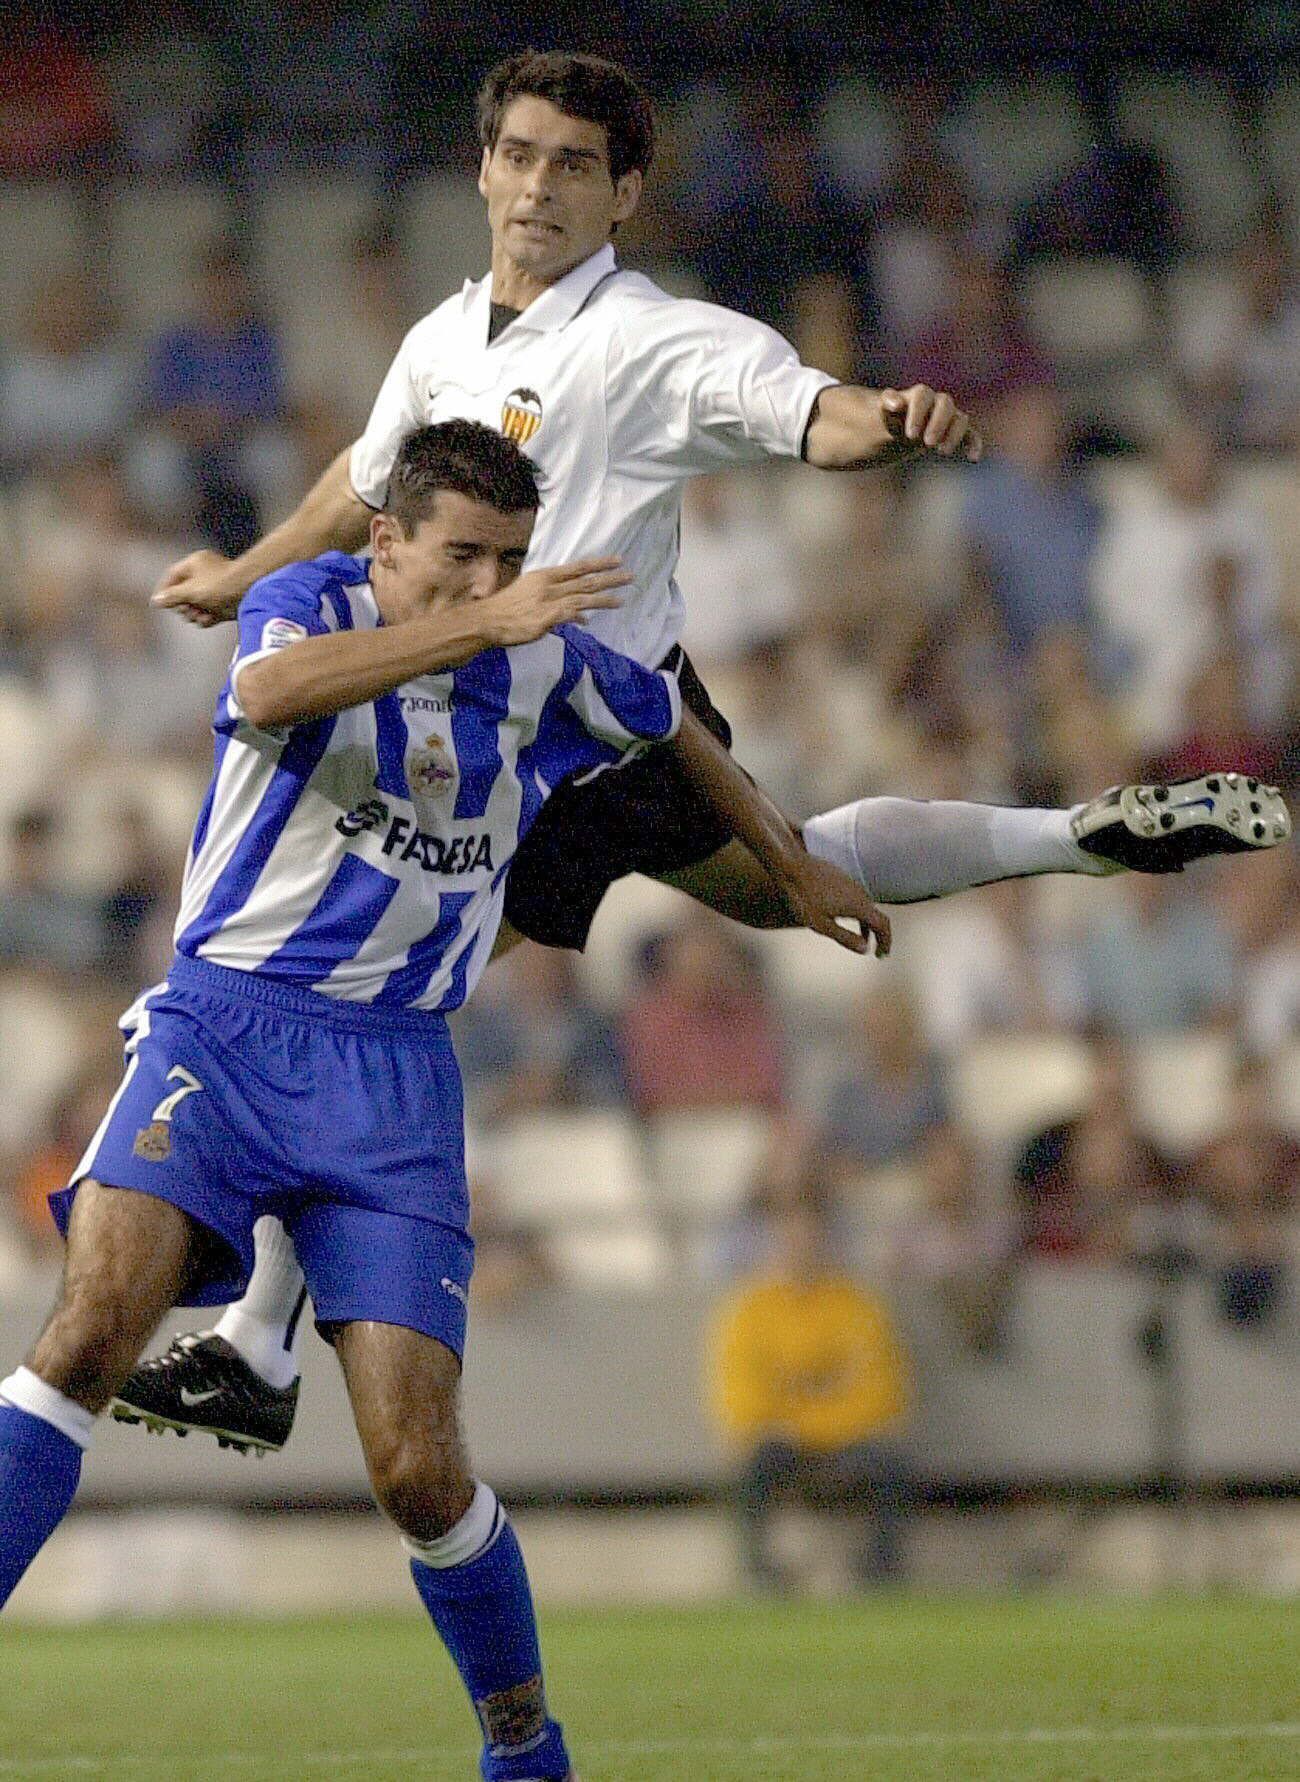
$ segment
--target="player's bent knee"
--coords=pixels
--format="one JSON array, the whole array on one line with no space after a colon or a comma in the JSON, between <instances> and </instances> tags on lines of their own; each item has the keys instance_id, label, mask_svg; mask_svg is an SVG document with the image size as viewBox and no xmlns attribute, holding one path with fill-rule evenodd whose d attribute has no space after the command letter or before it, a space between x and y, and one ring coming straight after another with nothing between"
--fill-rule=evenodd
<instances>
[{"instance_id":1,"label":"player's bent knee","mask_svg":"<svg viewBox=\"0 0 1300 1782\"><path fill-rule=\"evenodd\" d=\"M437 1540L454 1528L464 1515L473 1498L475 1486L462 1455L438 1449L426 1439L417 1438L387 1443L367 1456L372 1486L381 1509L407 1535L420 1543Z\"/></svg>"}]
</instances>

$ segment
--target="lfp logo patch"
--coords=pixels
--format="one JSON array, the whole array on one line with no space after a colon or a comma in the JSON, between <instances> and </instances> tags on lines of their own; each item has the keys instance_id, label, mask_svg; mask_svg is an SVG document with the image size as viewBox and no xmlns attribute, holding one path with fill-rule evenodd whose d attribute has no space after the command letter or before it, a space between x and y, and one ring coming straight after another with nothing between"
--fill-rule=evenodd
<instances>
[{"instance_id":1,"label":"lfp logo patch","mask_svg":"<svg viewBox=\"0 0 1300 1782\"><path fill-rule=\"evenodd\" d=\"M517 445L523 446L537 433L542 421L542 406L539 394L528 388L522 387L511 392L505 400L502 413L502 432Z\"/></svg>"}]
</instances>

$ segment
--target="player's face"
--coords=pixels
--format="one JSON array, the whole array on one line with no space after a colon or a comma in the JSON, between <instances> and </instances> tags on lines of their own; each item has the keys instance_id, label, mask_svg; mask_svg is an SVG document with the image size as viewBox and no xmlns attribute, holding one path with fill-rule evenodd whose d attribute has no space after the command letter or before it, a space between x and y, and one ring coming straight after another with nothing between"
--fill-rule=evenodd
<instances>
[{"instance_id":1,"label":"player's face","mask_svg":"<svg viewBox=\"0 0 1300 1782\"><path fill-rule=\"evenodd\" d=\"M526 96L515 99L505 110L495 148L484 151L478 185L487 202L495 259L501 254L527 279L541 286L552 283L603 247L615 224L631 216L641 192L641 174L633 171L613 181L604 126L568 116L546 100Z\"/></svg>"},{"instance_id":2,"label":"player's face","mask_svg":"<svg viewBox=\"0 0 1300 1782\"><path fill-rule=\"evenodd\" d=\"M371 538L374 560L373 586L385 620L399 622L442 607L489 597L519 577L529 545L535 516L530 510L506 515L487 504L451 490L438 493L433 514L419 523L409 538L391 516L383 512L372 519Z\"/></svg>"}]
</instances>

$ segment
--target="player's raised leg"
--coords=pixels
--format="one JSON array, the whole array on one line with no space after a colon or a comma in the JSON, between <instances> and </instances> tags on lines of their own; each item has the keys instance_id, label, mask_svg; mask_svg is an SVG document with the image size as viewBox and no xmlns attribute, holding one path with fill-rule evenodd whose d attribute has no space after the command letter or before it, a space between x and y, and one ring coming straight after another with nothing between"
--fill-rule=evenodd
<instances>
[{"instance_id":1,"label":"player's raised leg","mask_svg":"<svg viewBox=\"0 0 1300 1782\"><path fill-rule=\"evenodd\" d=\"M905 903L938 897L1000 879L1064 872L1102 876L1126 869L1152 873L1176 872L1198 858L1270 848L1291 835L1291 819L1280 793L1249 776L1228 770L1184 783L1114 786L1093 800L1067 810L1009 808L983 804L886 798L865 799L810 819L802 831L809 850L843 867L883 903Z\"/></svg>"},{"instance_id":2,"label":"player's raised leg","mask_svg":"<svg viewBox=\"0 0 1300 1782\"><path fill-rule=\"evenodd\" d=\"M469 1693L483 1733L482 1773L487 1782L570 1782L572 1772L560 1726L548 1713L531 1591L517 1537L492 1490L470 1474L459 1424L460 1358L442 1342L412 1329L369 1321L340 1324L334 1335L374 1492L382 1509L401 1529L416 1588Z\"/></svg>"},{"instance_id":3,"label":"player's raised leg","mask_svg":"<svg viewBox=\"0 0 1300 1782\"><path fill-rule=\"evenodd\" d=\"M809 819L801 828L807 850L843 870L881 904L903 904L940 898L1006 879L1061 873L1106 876L1124 869L1164 874L1211 855L1251 852L1276 846L1293 832L1290 815L1279 791L1235 771L1228 770L1183 783L1113 787L1090 802L1067 809L1006 807L982 803L878 797L859 800ZM672 884L738 920L759 927L783 926L788 919L763 867L737 842L706 860L666 877Z\"/></svg>"},{"instance_id":4,"label":"player's raised leg","mask_svg":"<svg viewBox=\"0 0 1300 1782\"><path fill-rule=\"evenodd\" d=\"M150 1195L85 1180L79 1186L68 1226L64 1275L56 1307L25 1363L0 1384L0 1605L5 1602L72 1502L95 1419L118 1388L160 1318L180 1295L199 1243L199 1226L177 1207Z\"/></svg>"},{"instance_id":5,"label":"player's raised leg","mask_svg":"<svg viewBox=\"0 0 1300 1782\"><path fill-rule=\"evenodd\" d=\"M213 1329L177 1337L162 1354L140 1363L128 1376L113 1402L113 1418L159 1430L198 1431L215 1435L222 1446L257 1452L275 1452L284 1446L292 1428L299 1391L296 1345L308 1296L289 1236L279 1220L265 1215L254 1229L255 1263L244 1298L226 1309Z\"/></svg>"}]
</instances>

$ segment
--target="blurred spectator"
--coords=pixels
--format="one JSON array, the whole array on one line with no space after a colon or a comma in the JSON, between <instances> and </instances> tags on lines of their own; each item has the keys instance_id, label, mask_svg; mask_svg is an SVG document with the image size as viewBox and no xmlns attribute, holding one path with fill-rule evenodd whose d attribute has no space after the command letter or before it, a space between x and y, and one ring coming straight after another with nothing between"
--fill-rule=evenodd
<instances>
[{"instance_id":1,"label":"blurred spectator","mask_svg":"<svg viewBox=\"0 0 1300 1782\"><path fill-rule=\"evenodd\" d=\"M112 139L111 107L103 74L73 36L54 23L52 13L41 7L16 8L6 14L6 27L0 53L0 178L36 178L94 173L102 168Z\"/></svg>"},{"instance_id":2,"label":"blurred spectator","mask_svg":"<svg viewBox=\"0 0 1300 1782\"><path fill-rule=\"evenodd\" d=\"M1091 903L1080 936L1082 977L1087 1020L1097 1028L1130 1039L1223 1020L1231 1010L1235 963L1231 937L1209 901L1177 875L1159 876L1133 873L1113 883ZM1204 867L1198 876L1206 884Z\"/></svg>"},{"instance_id":3,"label":"blurred spectator","mask_svg":"<svg viewBox=\"0 0 1300 1782\"><path fill-rule=\"evenodd\" d=\"M14 1208L20 1229L34 1248L54 1254L61 1249L61 1241L48 1208L48 1195L68 1185L122 1079L120 1063L110 1055L85 1063L53 1104L41 1142L18 1162L14 1185Z\"/></svg>"},{"instance_id":4,"label":"blurred spectator","mask_svg":"<svg viewBox=\"0 0 1300 1782\"><path fill-rule=\"evenodd\" d=\"M1131 261L1148 276L1164 272L1181 248L1184 229L1171 174L1155 150L1122 134L1114 117L1111 82L1095 78L1085 81L1082 97L1088 116L1088 141L1081 160L1057 177L1028 203L1013 232L1012 263L1018 268L1038 259L1060 256L1107 256Z\"/></svg>"},{"instance_id":5,"label":"blurred spectator","mask_svg":"<svg viewBox=\"0 0 1300 1782\"><path fill-rule=\"evenodd\" d=\"M454 1035L472 1117L479 1125L548 1108L604 1106L621 1102L624 1094L616 1033L601 1013L581 996L571 955L556 949L524 944L496 966L476 998L455 1017Z\"/></svg>"},{"instance_id":6,"label":"blurred spectator","mask_svg":"<svg viewBox=\"0 0 1300 1782\"><path fill-rule=\"evenodd\" d=\"M219 632L205 633L150 608L147 595L182 546L159 532L132 500L121 465L105 454L70 464L57 483L61 509L42 537L29 540L28 625L44 661L44 682L58 709L65 732L131 752L148 753L167 746L189 753L207 749L209 724L228 659L229 639Z\"/></svg>"},{"instance_id":7,"label":"blurred spectator","mask_svg":"<svg viewBox=\"0 0 1300 1782\"><path fill-rule=\"evenodd\" d=\"M717 1274L725 1280L762 1270L769 1258L773 1223L789 1206L810 1206L823 1222L837 1251L847 1249L851 1238L843 1204L836 1198L824 1156L810 1127L799 1116L778 1118L773 1124L771 1139L744 1200L719 1235L712 1260Z\"/></svg>"},{"instance_id":8,"label":"blurred spectator","mask_svg":"<svg viewBox=\"0 0 1300 1782\"><path fill-rule=\"evenodd\" d=\"M766 322L793 340L806 361L847 380L860 372L864 343L875 336L875 307L855 223L820 165L815 140L797 120L787 99L755 91L746 98L744 172L710 229L700 234L696 261L713 300Z\"/></svg>"},{"instance_id":9,"label":"blurred spectator","mask_svg":"<svg viewBox=\"0 0 1300 1782\"><path fill-rule=\"evenodd\" d=\"M1243 670L1251 727L1268 732L1279 728L1290 674L1280 630L1281 579L1278 558L1259 512L1225 485L1223 466L1208 427L1186 419L1164 434L1157 455L1157 478L1147 498L1113 509L1099 545L1093 577L1098 617L1121 663L1119 694L1135 746L1151 754L1170 746L1187 729L1187 694L1196 675L1224 649L1233 651Z\"/></svg>"},{"instance_id":10,"label":"blurred spectator","mask_svg":"<svg viewBox=\"0 0 1300 1782\"><path fill-rule=\"evenodd\" d=\"M552 1282L553 1272L539 1232L507 1214L489 1180L474 1172L471 1178L471 1210L470 1231L475 1245L474 1268L470 1290L472 1303L477 1311L509 1311Z\"/></svg>"},{"instance_id":11,"label":"blurred spectator","mask_svg":"<svg viewBox=\"0 0 1300 1782\"><path fill-rule=\"evenodd\" d=\"M681 554L676 576L686 598L685 646L702 672L742 660L751 649L796 632L804 618L798 567L770 494L771 476L731 476L696 477L686 484L682 521Z\"/></svg>"},{"instance_id":12,"label":"blurred spectator","mask_svg":"<svg viewBox=\"0 0 1300 1782\"><path fill-rule=\"evenodd\" d=\"M162 426L148 470L156 499L173 518L190 517L215 548L235 555L255 539L259 529L258 487L267 473L266 458L277 459L283 449L271 430L284 411L284 375L279 340L256 295L249 263L234 240L211 242L197 260L193 315L164 333L153 347L149 383L152 409Z\"/></svg>"},{"instance_id":13,"label":"blurred spectator","mask_svg":"<svg viewBox=\"0 0 1300 1782\"><path fill-rule=\"evenodd\" d=\"M809 698L805 665L792 639L775 636L753 640L723 679L716 670L710 677L713 684L726 687L719 695L728 710L736 756L784 810L797 820L811 815L820 806L815 791L818 748L825 746L819 715Z\"/></svg>"},{"instance_id":14,"label":"blurred spectator","mask_svg":"<svg viewBox=\"0 0 1300 1782\"><path fill-rule=\"evenodd\" d=\"M182 436L208 445L222 430L275 419L282 410L283 374L278 342L255 294L251 269L242 249L232 239L209 243L198 259L194 312L189 320L170 329L154 345L151 389L157 411L172 421Z\"/></svg>"},{"instance_id":15,"label":"blurred spectator","mask_svg":"<svg viewBox=\"0 0 1300 1782\"><path fill-rule=\"evenodd\" d=\"M171 918L180 897L175 857L155 825L147 805L130 797L119 802L113 825L123 847L115 884L101 900L100 913L104 937L104 964L127 984L137 986L151 977L151 943L157 922Z\"/></svg>"},{"instance_id":16,"label":"blurred spectator","mask_svg":"<svg viewBox=\"0 0 1300 1782\"><path fill-rule=\"evenodd\" d=\"M1282 742L1277 734L1252 727L1247 711L1250 695L1241 656L1226 651L1206 661L1188 687L1184 704L1185 727L1144 773L1145 778L1177 780L1213 774L1227 763L1244 774L1270 783L1278 779L1282 763ZM1249 787L1243 783L1240 810L1249 819Z\"/></svg>"},{"instance_id":17,"label":"blurred spectator","mask_svg":"<svg viewBox=\"0 0 1300 1782\"><path fill-rule=\"evenodd\" d=\"M915 778L916 761L931 714L930 687L922 684L933 632L941 625L939 588L929 580L932 568L947 578L947 562L937 565L934 539L919 535L901 477L847 478L832 487L837 503L804 549L805 629L795 648L799 677L784 701L786 726L799 747L800 770L809 811L826 809L876 791L889 791ZM742 760L749 755L743 722L738 728Z\"/></svg>"},{"instance_id":18,"label":"blurred spectator","mask_svg":"<svg viewBox=\"0 0 1300 1782\"><path fill-rule=\"evenodd\" d=\"M1256 1327L1267 1324L1278 1309L1289 1280L1291 1264L1291 1226L1300 1207L1300 1145L1277 1124L1268 1074L1258 1063L1246 1063L1239 1071L1227 1124L1194 1160L1190 1180L1210 1211L1209 1252L1218 1307L1225 1320L1236 1325Z\"/></svg>"},{"instance_id":19,"label":"blurred spectator","mask_svg":"<svg viewBox=\"0 0 1300 1782\"><path fill-rule=\"evenodd\" d=\"M892 170L879 197L872 260L881 308L882 333L893 354L905 351L908 344L952 312L951 274L962 252L969 247L976 220L974 198L964 174L942 139L948 99L938 84L922 79L900 89L894 98L899 142ZM909 373L903 383L915 381Z\"/></svg>"},{"instance_id":20,"label":"blurred spectator","mask_svg":"<svg viewBox=\"0 0 1300 1782\"><path fill-rule=\"evenodd\" d=\"M47 1126L49 1112L82 1060L101 1046L122 1008L120 989L114 995L111 1010L106 1009L97 983L81 965L64 972L34 954L9 959L0 951L0 1155L10 1158L23 1155ZM105 1022L92 1035L91 1020Z\"/></svg>"},{"instance_id":21,"label":"blurred spectator","mask_svg":"<svg viewBox=\"0 0 1300 1782\"><path fill-rule=\"evenodd\" d=\"M1011 1259L1018 1239L1013 1218L993 1205L983 1166L969 1138L950 1122L933 1128L917 1147L923 1198L899 1223L895 1236L893 1260L901 1285L924 1284L936 1293L950 1323L969 1346L981 1354L998 1354L1005 1346Z\"/></svg>"},{"instance_id":22,"label":"blurred spectator","mask_svg":"<svg viewBox=\"0 0 1300 1782\"><path fill-rule=\"evenodd\" d=\"M784 1097L784 1072L777 1020L756 968L731 927L704 910L693 910L663 940L654 974L625 1011L620 1029L626 1072L632 1103L643 1116L707 1107L752 1106L778 1110Z\"/></svg>"},{"instance_id":23,"label":"blurred spectator","mask_svg":"<svg viewBox=\"0 0 1300 1782\"><path fill-rule=\"evenodd\" d=\"M1025 1256L1113 1264L1133 1259L1148 1221L1147 1208L1173 1194L1173 1170L1138 1128L1130 1097L1130 1069L1122 1049L1112 1044L1097 1049L1087 1103L1077 1116L1051 1125L1028 1142L1015 1168L1014 1183L1020 1206L1020 1248Z\"/></svg>"},{"instance_id":24,"label":"blurred spectator","mask_svg":"<svg viewBox=\"0 0 1300 1782\"><path fill-rule=\"evenodd\" d=\"M10 475L55 468L87 451L107 448L118 440L135 411L138 374L133 355L111 330L109 314L92 278L82 267L65 269L43 281L31 300L23 336L8 344L0 369L0 468Z\"/></svg>"},{"instance_id":25,"label":"blurred spectator","mask_svg":"<svg viewBox=\"0 0 1300 1782\"><path fill-rule=\"evenodd\" d=\"M67 971L93 966L102 956L105 938L96 902L68 888L59 854L61 840L59 816L53 808L27 808L10 819L7 836L7 872L0 898L0 961L38 964L49 963Z\"/></svg>"},{"instance_id":26,"label":"blurred spectator","mask_svg":"<svg viewBox=\"0 0 1300 1782\"><path fill-rule=\"evenodd\" d=\"M1013 658L1023 658L1044 632L1061 627L1087 633L1090 621L1089 575L1099 524L1098 510L1067 461L1064 417L1058 397L1046 387L1020 389L1007 396L994 416L993 439L998 451L969 472L962 531L970 576L976 588L989 599Z\"/></svg>"},{"instance_id":27,"label":"blurred spectator","mask_svg":"<svg viewBox=\"0 0 1300 1782\"><path fill-rule=\"evenodd\" d=\"M771 1547L770 1520L780 1496L787 1490L833 1502L846 1499L867 1510L852 1563L859 1586L892 1582L902 1570L901 1528L910 1495L907 1469L897 1444L910 1401L906 1362L887 1307L855 1282L829 1252L825 1225L812 1205L790 1205L773 1218L768 1266L736 1285L717 1308L710 1333L707 1364L709 1395L720 1427L738 1459L740 1524L745 1562L751 1581L760 1588L782 1588L789 1582Z\"/></svg>"},{"instance_id":28,"label":"blurred spectator","mask_svg":"<svg viewBox=\"0 0 1300 1782\"><path fill-rule=\"evenodd\" d=\"M1002 803L1012 799L1016 782L1016 727L1023 690L1018 677L1011 673L998 620L989 601L976 588L930 613L900 678L898 696L904 718L924 733L917 757L902 780L894 779L889 791L902 785L922 796L962 798L977 795ZM960 562L951 559L946 574L960 578Z\"/></svg>"},{"instance_id":29,"label":"blurred spectator","mask_svg":"<svg viewBox=\"0 0 1300 1782\"><path fill-rule=\"evenodd\" d=\"M1233 289L1193 315L1180 343L1182 360L1193 389L1207 408L1223 441L1231 446L1259 449L1287 449L1295 445L1300 421L1300 290L1285 219L1273 208L1255 217L1232 258Z\"/></svg>"},{"instance_id":30,"label":"blurred spectator","mask_svg":"<svg viewBox=\"0 0 1300 1782\"><path fill-rule=\"evenodd\" d=\"M927 610L938 603L926 574L934 563L923 558L936 547L934 538L919 534L901 476L879 475L846 478L818 491L799 483L802 511L782 516L787 531L810 510L813 493L834 495L832 515L814 511L805 546L804 608L814 628L842 658L847 658L855 676L873 673L893 700L899 697L924 636Z\"/></svg>"},{"instance_id":31,"label":"blurred spectator","mask_svg":"<svg viewBox=\"0 0 1300 1782\"><path fill-rule=\"evenodd\" d=\"M1024 664L1023 726L1018 735L1018 791L1024 801L1044 805L1069 805L1094 797L1099 787L1132 777L1135 759L1114 703L1106 698L1094 672L1092 654L1083 633L1072 629L1058 629L1041 634Z\"/></svg>"},{"instance_id":32,"label":"blurred spectator","mask_svg":"<svg viewBox=\"0 0 1300 1782\"><path fill-rule=\"evenodd\" d=\"M215 172L211 123L229 101L202 25L203 14L184 0L158 0L146 7L128 6L105 63L114 107L116 166L136 179L164 177L210 177ZM102 0L90 0L102 11Z\"/></svg>"},{"instance_id":33,"label":"blurred spectator","mask_svg":"<svg viewBox=\"0 0 1300 1782\"><path fill-rule=\"evenodd\" d=\"M834 1086L826 1104L823 1141L829 1158L841 1173L875 1168L912 1155L931 1132L948 1119L948 1100L938 1057L927 1048L913 1000L902 987L894 985L871 992L864 1000L858 1032L845 1038L856 1057Z\"/></svg>"},{"instance_id":34,"label":"blurred spectator","mask_svg":"<svg viewBox=\"0 0 1300 1782\"><path fill-rule=\"evenodd\" d=\"M418 309L408 285L408 272L397 236L378 225L360 233L350 243L338 283L339 309L332 312L327 327L309 303L287 334L288 379L296 404L339 415L347 443L362 433L378 390Z\"/></svg>"},{"instance_id":35,"label":"blurred spectator","mask_svg":"<svg viewBox=\"0 0 1300 1782\"><path fill-rule=\"evenodd\" d=\"M1020 388L1048 386L1052 369L1029 339L1018 314L1015 296L1004 274L990 256L969 250L953 253L949 278L950 297L948 310L914 338L906 354L906 382L923 382L938 390L949 392L982 418L991 406Z\"/></svg>"},{"instance_id":36,"label":"blurred spectator","mask_svg":"<svg viewBox=\"0 0 1300 1782\"><path fill-rule=\"evenodd\" d=\"M1242 954L1238 978L1244 1041L1251 1054L1274 1061L1282 1057L1286 1048L1300 1039L1300 870L1293 847L1280 848L1252 863L1251 896L1231 899L1227 907Z\"/></svg>"},{"instance_id":37,"label":"blurred spectator","mask_svg":"<svg viewBox=\"0 0 1300 1782\"><path fill-rule=\"evenodd\" d=\"M245 0L231 12L214 11L209 27L225 67L225 87L233 98L231 124L240 159L233 168L239 178L253 182L296 171L315 171L326 147L336 169L349 162L366 172L377 172L387 159L389 80L395 40L411 20L412 7L402 1L380 9L357 8L344 0ZM426 64L426 88L437 83L437 58Z\"/></svg>"},{"instance_id":38,"label":"blurred spectator","mask_svg":"<svg viewBox=\"0 0 1300 1782\"><path fill-rule=\"evenodd\" d=\"M1078 1024L1083 1006L1079 959L1071 936L1047 919L1049 913L1032 881L1007 881L929 909L908 935L909 962L928 1043L947 1059L983 1033L1012 1030L1049 1032Z\"/></svg>"}]
</instances>

